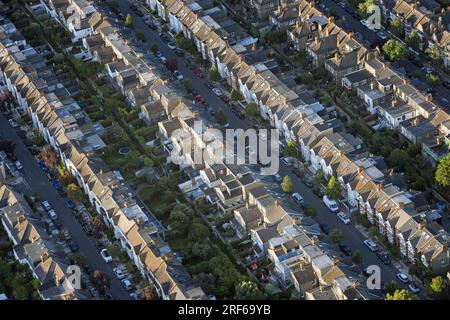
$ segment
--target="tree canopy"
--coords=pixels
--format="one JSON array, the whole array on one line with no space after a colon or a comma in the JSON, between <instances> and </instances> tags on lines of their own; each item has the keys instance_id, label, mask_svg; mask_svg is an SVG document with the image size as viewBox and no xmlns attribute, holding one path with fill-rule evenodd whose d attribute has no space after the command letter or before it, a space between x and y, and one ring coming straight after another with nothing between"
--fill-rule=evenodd
<instances>
[{"instance_id":1,"label":"tree canopy","mask_svg":"<svg viewBox=\"0 0 450 320\"><path fill-rule=\"evenodd\" d=\"M390 38L383 46L383 50L387 57L392 61L396 61L400 60L403 56L405 52L405 48L403 44L399 41L394 40Z\"/></svg>"},{"instance_id":2,"label":"tree canopy","mask_svg":"<svg viewBox=\"0 0 450 320\"><path fill-rule=\"evenodd\" d=\"M292 181L289 175L285 175L287 176L284 176L281 186L282 186L282 190L286 193L292 193L293 188Z\"/></svg>"},{"instance_id":3,"label":"tree canopy","mask_svg":"<svg viewBox=\"0 0 450 320\"><path fill-rule=\"evenodd\" d=\"M408 291L409 290L403 289L397 289L393 294L387 293L386 296L386 300L415 300L418 298L413 294Z\"/></svg>"},{"instance_id":4,"label":"tree canopy","mask_svg":"<svg viewBox=\"0 0 450 320\"><path fill-rule=\"evenodd\" d=\"M436 170L435 175L435 179L437 183L441 186L447 189L450 185L450 155L447 155L447 157L443 158L439 163Z\"/></svg>"}]
</instances>

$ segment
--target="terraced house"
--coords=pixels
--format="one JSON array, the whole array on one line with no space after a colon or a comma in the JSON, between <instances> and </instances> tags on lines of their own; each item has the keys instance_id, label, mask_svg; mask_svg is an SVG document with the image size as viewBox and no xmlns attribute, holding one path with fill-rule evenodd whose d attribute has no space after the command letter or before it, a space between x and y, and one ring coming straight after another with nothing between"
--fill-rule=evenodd
<instances>
[{"instance_id":1,"label":"terraced house","mask_svg":"<svg viewBox=\"0 0 450 320\"><path fill-rule=\"evenodd\" d=\"M113 227L115 236L119 239L122 246L144 277L153 283L159 296L164 299L202 299L206 298L201 288L194 285L187 271L173 254L170 248L159 235L159 224L149 212L145 212L136 204L134 192L125 184L119 172L111 172L95 152L105 146L98 132L103 130L101 125L92 122L71 97L70 94L45 65L45 58L36 52L28 45L20 48L13 44L4 36L1 40L0 50L2 51L1 71L5 81L10 82L11 93L15 98L19 97L17 88L19 79L9 73L10 66L15 66L15 73L25 73L36 89L25 98L26 105L21 106L31 117L35 126L42 134L47 142L53 146L66 166L76 178L79 185L88 196L91 203L109 225ZM38 61L41 68L36 71L30 67L33 61ZM138 78L144 82L148 73L148 68L138 69L146 71ZM127 55L128 51L121 55L127 57L127 61L132 61L132 57ZM31 52L30 59L24 53ZM21 58L17 62L16 57Z\"/></svg>"},{"instance_id":2,"label":"terraced house","mask_svg":"<svg viewBox=\"0 0 450 320\"><path fill-rule=\"evenodd\" d=\"M71 272L69 272L68 267L70 263L64 259L64 253L59 251L54 239L47 233L44 222L32 210L22 195L8 186L4 185L0 187L0 218L3 227L13 245L14 258L22 264L27 266L39 283L38 291L40 296L43 300L67 300L88 299L83 294L81 290L76 289L70 279Z\"/></svg>"}]
</instances>

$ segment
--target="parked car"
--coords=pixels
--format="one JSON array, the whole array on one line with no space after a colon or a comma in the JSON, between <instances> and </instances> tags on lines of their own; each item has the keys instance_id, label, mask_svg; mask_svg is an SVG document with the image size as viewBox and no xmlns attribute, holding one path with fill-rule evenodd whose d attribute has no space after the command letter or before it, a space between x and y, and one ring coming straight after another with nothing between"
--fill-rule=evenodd
<instances>
[{"instance_id":1,"label":"parked car","mask_svg":"<svg viewBox=\"0 0 450 320\"><path fill-rule=\"evenodd\" d=\"M299 177L299 178L303 176L303 175L302 171L298 168L293 168L292 172L298 177Z\"/></svg>"},{"instance_id":2,"label":"parked car","mask_svg":"<svg viewBox=\"0 0 450 320\"><path fill-rule=\"evenodd\" d=\"M41 204L43 208L47 211L51 210L52 208L48 201L46 200L41 203Z\"/></svg>"},{"instance_id":3,"label":"parked car","mask_svg":"<svg viewBox=\"0 0 450 320\"><path fill-rule=\"evenodd\" d=\"M381 252L381 251L377 253L377 256L384 264L389 265L391 262L390 258L388 253L384 252Z\"/></svg>"},{"instance_id":4,"label":"parked car","mask_svg":"<svg viewBox=\"0 0 450 320\"><path fill-rule=\"evenodd\" d=\"M292 161L291 160L290 162L288 157L282 157L281 160L282 163L287 166L291 166L292 165Z\"/></svg>"},{"instance_id":5,"label":"parked car","mask_svg":"<svg viewBox=\"0 0 450 320\"><path fill-rule=\"evenodd\" d=\"M118 279L120 280L124 278L125 276L125 275L121 268L115 267L117 268L113 268L113 272Z\"/></svg>"},{"instance_id":6,"label":"parked car","mask_svg":"<svg viewBox=\"0 0 450 320\"><path fill-rule=\"evenodd\" d=\"M112 262L113 260L112 256L108 253L107 249L105 248L100 251L102 257L105 262L108 263Z\"/></svg>"},{"instance_id":7,"label":"parked car","mask_svg":"<svg viewBox=\"0 0 450 320\"><path fill-rule=\"evenodd\" d=\"M121 282L123 286L125 289L126 290L128 291L132 289L132 285L130 281L131 280L126 279L122 279L124 280L121 280Z\"/></svg>"},{"instance_id":8,"label":"parked car","mask_svg":"<svg viewBox=\"0 0 450 320\"><path fill-rule=\"evenodd\" d=\"M330 234L328 233L332 230L331 229L328 225L324 224L320 224L320 227L325 234Z\"/></svg>"},{"instance_id":9,"label":"parked car","mask_svg":"<svg viewBox=\"0 0 450 320\"><path fill-rule=\"evenodd\" d=\"M177 48L175 44L172 42L170 42L167 44L168 46L171 50L175 50Z\"/></svg>"},{"instance_id":10,"label":"parked car","mask_svg":"<svg viewBox=\"0 0 450 320\"><path fill-rule=\"evenodd\" d=\"M57 213L52 209L51 208L48 212L48 216L49 216L51 220L56 220L58 217Z\"/></svg>"},{"instance_id":11,"label":"parked car","mask_svg":"<svg viewBox=\"0 0 450 320\"><path fill-rule=\"evenodd\" d=\"M331 211L335 213L339 211L339 208L336 202L336 201L333 200L328 198L325 194L322 199L324 203Z\"/></svg>"},{"instance_id":12,"label":"parked car","mask_svg":"<svg viewBox=\"0 0 450 320\"><path fill-rule=\"evenodd\" d=\"M89 225L83 225L82 228L88 236L91 236L93 234L93 230L91 226Z\"/></svg>"},{"instance_id":13,"label":"parked car","mask_svg":"<svg viewBox=\"0 0 450 320\"><path fill-rule=\"evenodd\" d=\"M13 119L8 119L8 121L11 126L11 127L15 128L19 127L18 126L17 122Z\"/></svg>"},{"instance_id":14,"label":"parked car","mask_svg":"<svg viewBox=\"0 0 450 320\"><path fill-rule=\"evenodd\" d=\"M77 243L74 241L72 240L67 243L69 248L72 252L77 252L79 251L79 247Z\"/></svg>"},{"instance_id":15,"label":"parked car","mask_svg":"<svg viewBox=\"0 0 450 320\"><path fill-rule=\"evenodd\" d=\"M364 240L364 244L373 252L374 252L378 251L378 247L377 244L375 244L372 240L366 239L368 240Z\"/></svg>"},{"instance_id":16,"label":"parked car","mask_svg":"<svg viewBox=\"0 0 450 320\"><path fill-rule=\"evenodd\" d=\"M312 191L315 195L319 197L323 197L324 195L324 193L322 189L318 186L314 186L312 190Z\"/></svg>"},{"instance_id":17,"label":"parked car","mask_svg":"<svg viewBox=\"0 0 450 320\"><path fill-rule=\"evenodd\" d=\"M181 80L179 81L183 80L184 77L183 76L178 70L175 70L173 73L173 74L177 80Z\"/></svg>"},{"instance_id":18,"label":"parked car","mask_svg":"<svg viewBox=\"0 0 450 320\"><path fill-rule=\"evenodd\" d=\"M14 163L17 170L22 170L23 168L23 167L22 163L18 160L16 161L14 162L16 163Z\"/></svg>"},{"instance_id":19,"label":"parked car","mask_svg":"<svg viewBox=\"0 0 450 320\"><path fill-rule=\"evenodd\" d=\"M408 285L408 289L412 292L416 294L420 292L420 289L416 284L412 283Z\"/></svg>"},{"instance_id":20,"label":"parked car","mask_svg":"<svg viewBox=\"0 0 450 320\"><path fill-rule=\"evenodd\" d=\"M183 57L185 53L183 52L185 51L179 48L176 48L175 50L175 54L180 57Z\"/></svg>"},{"instance_id":21,"label":"parked car","mask_svg":"<svg viewBox=\"0 0 450 320\"><path fill-rule=\"evenodd\" d=\"M222 91L219 89L214 87L213 89L212 87L212 90L215 95L220 97L221 95L222 97Z\"/></svg>"},{"instance_id":22,"label":"parked car","mask_svg":"<svg viewBox=\"0 0 450 320\"><path fill-rule=\"evenodd\" d=\"M305 185L309 188L313 187L314 183L313 185L313 179L309 177L306 177L302 180Z\"/></svg>"},{"instance_id":23,"label":"parked car","mask_svg":"<svg viewBox=\"0 0 450 320\"><path fill-rule=\"evenodd\" d=\"M164 66L167 62L167 59L163 56L159 56L161 57L158 57L158 59Z\"/></svg>"},{"instance_id":24,"label":"parked car","mask_svg":"<svg viewBox=\"0 0 450 320\"><path fill-rule=\"evenodd\" d=\"M408 276L403 273L397 273L396 276L399 281L406 284L409 283L409 280Z\"/></svg>"},{"instance_id":25,"label":"parked car","mask_svg":"<svg viewBox=\"0 0 450 320\"><path fill-rule=\"evenodd\" d=\"M348 246L344 244L340 244L339 247L340 249L345 255L350 256L352 255L352 251Z\"/></svg>"},{"instance_id":26,"label":"parked car","mask_svg":"<svg viewBox=\"0 0 450 320\"><path fill-rule=\"evenodd\" d=\"M351 220L350 220L349 216L348 216L344 213L342 212L338 212L337 215L340 220L346 225L350 224Z\"/></svg>"},{"instance_id":27,"label":"parked car","mask_svg":"<svg viewBox=\"0 0 450 320\"><path fill-rule=\"evenodd\" d=\"M386 40L388 38L386 34L382 31L380 31L376 34L383 40Z\"/></svg>"},{"instance_id":28,"label":"parked car","mask_svg":"<svg viewBox=\"0 0 450 320\"><path fill-rule=\"evenodd\" d=\"M282 177L277 173L272 176L273 178L276 182L280 182L282 181Z\"/></svg>"},{"instance_id":29,"label":"parked car","mask_svg":"<svg viewBox=\"0 0 450 320\"><path fill-rule=\"evenodd\" d=\"M292 197L297 203L302 204L304 203L304 198L298 193L296 192L292 194Z\"/></svg>"},{"instance_id":30,"label":"parked car","mask_svg":"<svg viewBox=\"0 0 450 320\"><path fill-rule=\"evenodd\" d=\"M210 82L205 82L205 86L210 89L213 90L214 88L214 84L213 84Z\"/></svg>"},{"instance_id":31,"label":"parked car","mask_svg":"<svg viewBox=\"0 0 450 320\"><path fill-rule=\"evenodd\" d=\"M63 228L62 227L62 224L59 218L58 218L54 220L53 219L53 224L59 229Z\"/></svg>"},{"instance_id":32,"label":"parked car","mask_svg":"<svg viewBox=\"0 0 450 320\"><path fill-rule=\"evenodd\" d=\"M129 294L131 300L140 300L140 297L138 293L134 292Z\"/></svg>"},{"instance_id":33,"label":"parked car","mask_svg":"<svg viewBox=\"0 0 450 320\"><path fill-rule=\"evenodd\" d=\"M75 205L70 199L66 198L64 199L65 201L66 206L70 209L75 209Z\"/></svg>"}]
</instances>

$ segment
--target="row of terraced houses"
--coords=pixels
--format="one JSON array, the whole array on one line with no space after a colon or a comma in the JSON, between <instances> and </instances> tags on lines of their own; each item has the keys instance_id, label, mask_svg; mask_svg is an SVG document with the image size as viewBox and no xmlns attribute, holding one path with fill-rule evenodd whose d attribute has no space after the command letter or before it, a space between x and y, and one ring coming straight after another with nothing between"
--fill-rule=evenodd
<instances>
[{"instance_id":1,"label":"row of terraced houses","mask_svg":"<svg viewBox=\"0 0 450 320\"><path fill-rule=\"evenodd\" d=\"M0 60L1 80L5 84L4 89L8 90L18 103L16 111L22 114L28 114L36 127L47 141L57 152L63 163L71 172L95 209L101 214L108 226L113 228L115 237L146 280L153 284L159 296L164 299L206 299L202 289L194 284L187 270L173 253L169 246L160 235L158 225L151 214L140 207L136 201L136 196L132 189L127 185L119 172L110 170L96 152L106 146L101 137L104 128L98 123L93 123L53 72L47 67L45 55L37 51L29 45L10 21L2 18L2 28L0 44ZM14 242L16 251L23 245L29 247L39 244L39 237L30 235L23 243ZM23 223L19 215L17 221L11 220L12 227L19 233L31 230L28 224ZM62 13L71 8L84 5L83 1L67 1L67 7L63 9L60 1L58 12ZM57 285L66 279L59 271L66 273L65 269L56 269L54 281ZM42 4L34 4L32 10L43 10ZM42 262L50 266L51 260L46 260L42 257ZM88 17L95 16L95 12ZM29 258L38 259L34 256Z\"/></svg>"}]
</instances>

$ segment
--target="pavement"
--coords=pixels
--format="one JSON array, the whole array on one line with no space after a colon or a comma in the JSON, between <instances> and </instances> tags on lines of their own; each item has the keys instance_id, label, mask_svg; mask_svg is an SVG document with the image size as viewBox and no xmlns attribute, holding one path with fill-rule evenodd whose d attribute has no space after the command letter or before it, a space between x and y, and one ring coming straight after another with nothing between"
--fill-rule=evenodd
<instances>
[{"instance_id":1,"label":"pavement","mask_svg":"<svg viewBox=\"0 0 450 320\"><path fill-rule=\"evenodd\" d=\"M40 168L36 160L31 154L18 135L15 129L11 128L5 117L0 114L0 128L2 128L2 133L3 139L11 141L16 144L15 155L20 160L24 168L21 173L25 179L28 186L24 188L23 192L27 195L32 196L37 193L39 194L41 201L47 200L59 216L63 226L68 229L72 238L80 247L80 253L84 254L88 259L89 263L94 270L99 270L105 273L110 279L110 293L113 298L119 300L130 300L129 293L123 287L121 283L112 272L113 264L109 264L105 263L94 243L94 239L88 237L77 220L72 213L72 210L67 207L63 199L53 187L47 177Z\"/></svg>"}]
</instances>

